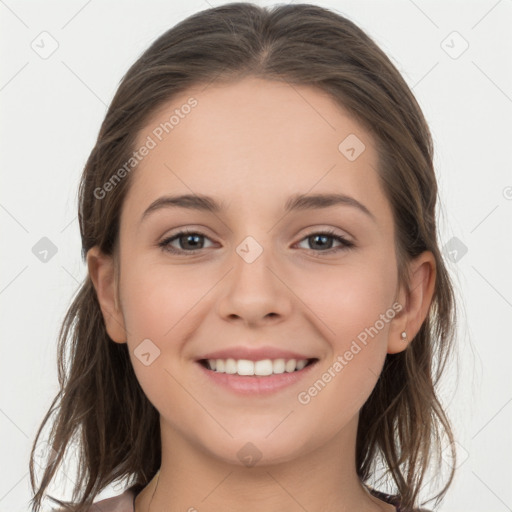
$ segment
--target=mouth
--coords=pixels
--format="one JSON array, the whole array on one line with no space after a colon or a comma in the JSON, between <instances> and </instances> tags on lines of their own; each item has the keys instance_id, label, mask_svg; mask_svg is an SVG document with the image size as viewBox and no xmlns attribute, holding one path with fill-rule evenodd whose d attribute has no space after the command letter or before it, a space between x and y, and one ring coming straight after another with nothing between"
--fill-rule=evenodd
<instances>
[{"instance_id":1,"label":"mouth","mask_svg":"<svg viewBox=\"0 0 512 512\"><path fill-rule=\"evenodd\" d=\"M233 393L241 395L266 396L293 385L304 379L318 363L319 358L299 359L266 359L254 361L246 359L229 359L200 359L196 361L198 367L207 379L207 385L214 384Z\"/></svg>"},{"instance_id":2,"label":"mouth","mask_svg":"<svg viewBox=\"0 0 512 512\"><path fill-rule=\"evenodd\" d=\"M207 370L217 373L223 373L232 375L261 377L286 373L292 373L301 371L305 368L317 362L319 358L299 359L266 359L255 361L244 359L237 360L229 358L227 359L201 359L197 361Z\"/></svg>"}]
</instances>

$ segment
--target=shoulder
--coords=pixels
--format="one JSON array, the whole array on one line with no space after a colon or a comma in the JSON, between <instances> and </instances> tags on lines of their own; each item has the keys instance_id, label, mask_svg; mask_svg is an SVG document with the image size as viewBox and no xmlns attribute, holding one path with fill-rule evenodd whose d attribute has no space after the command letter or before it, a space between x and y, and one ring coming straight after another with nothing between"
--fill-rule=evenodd
<instances>
[{"instance_id":1,"label":"shoulder","mask_svg":"<svg viewBox=\"0 0 512 512\"><path fill-rule=\"evenodd\" d=\"M126 491L119 495L96 502L89 508L89 512L133 512L133 507L134 491L131 489L127 489Z\"/></svg>"}]
</instances>

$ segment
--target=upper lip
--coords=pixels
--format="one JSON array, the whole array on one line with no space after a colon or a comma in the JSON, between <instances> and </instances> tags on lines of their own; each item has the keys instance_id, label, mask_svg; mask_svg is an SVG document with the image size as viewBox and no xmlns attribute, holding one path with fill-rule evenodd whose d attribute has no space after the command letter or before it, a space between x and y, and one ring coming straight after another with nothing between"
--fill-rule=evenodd
<instances>
[{"instance_id":1,"label":"upper lip","mask_svg":"<svg viewBox=\"0 0 512 512\"><path fill-rule=\"evenodd\" d=\"M276 347L266 346L255 348L240 346L210 352L196 359L198 360L209 359L227 359L231 358L237 360L243 359L248 360L255 361L267 359L284 359L288 360L292 359L301 360L314 359L312 357L292 351L284 350Z\"/></svg>"}]
</instances>

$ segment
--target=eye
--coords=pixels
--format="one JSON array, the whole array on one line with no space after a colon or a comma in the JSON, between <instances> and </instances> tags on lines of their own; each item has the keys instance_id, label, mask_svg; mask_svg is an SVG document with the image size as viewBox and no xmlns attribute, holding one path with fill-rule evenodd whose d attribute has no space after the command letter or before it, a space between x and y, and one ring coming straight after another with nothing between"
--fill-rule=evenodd
<instances>
[{"instance_id":1,"label":"eye","mask_svg":"<svg viewBox=\"0 0 512 512\"><path fill-rule=\"evenodd\" d=\"M204 240L211 240L204 234L197 231L187 230L183 230L159 242L158 245L163 250L174 254L193 253L204 248ZM314 247L308 250L318 253L329 254L354 247L354 243L330 230L319 232L315 232L302 239L300 243L306 241ZM332 247L333 240L341 245L337 247ZM172 243L177 243L179 247L173 246Z\"/></svg>"},{"instance_id":2,"label":"eye","mask_svg":"<svg viewBox=\"0 0 512 512\"><path fill-rule=\"evenodd\" d=\"M210 239L205 235L196 231L183 230L178 233L159 242L158 246L164 250L172 253L179 254L187 252L191 253L200 250L204 248L203 244L200 240L205 239ZM180 247L174 247L170 244L177 242Z\"/></svg>"},{"instance_id":3,"label":"eye","mask_svg":"<svg viewBox=\"0 0 512 512\"><path fill-rule=\"evenodd\" d=\"M345 250L354 247L354 243L330 230L312 233L300 241L307 241L313 248L311 250L325 254L330 254L336 252ZM342 246L332 248L332 240L339 242ZM321 250L315 250L319 248Z\"/></svg>"}]
</instances>

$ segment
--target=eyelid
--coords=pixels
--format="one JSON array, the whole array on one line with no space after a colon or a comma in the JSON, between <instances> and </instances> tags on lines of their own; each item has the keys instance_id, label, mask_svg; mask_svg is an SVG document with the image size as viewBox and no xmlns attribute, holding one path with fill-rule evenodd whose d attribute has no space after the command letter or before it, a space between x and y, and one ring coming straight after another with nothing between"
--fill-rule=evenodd
<instances>
[{"instance_id":1,"label":"eyelid","mask_svg":"<svg viewBox=\"0 0 512 512\"><path fill-rule=\"evenodd\" d=\"M318 251L313 249L305 249L309 254L313 254L316 257L322 257L322 255L329 255L350 249L356 246L354 242L343 234L338 233L334 228L330 228L312 227L310 226L307 233L303 234L294 245L295 246L306 240L310 237L316 235L323 235L333 239L342 245L340 246ZM180 228L174 233L164 237L157 245L162 250L178 256L195 255L208 248L202 248L189 250L181 249L177 249L171 246L170 243L188 234L194 235L198 235L215 243L210 236L202 231L203 228L197 229L193 227Z\"/></svg>"},{"instance_id":2,"label":"eyelid","mask_svg":"<svg viewBox=\"0 0 512 512\"><path fill-rule=\"evenodd\" d=\"M178 228L178 231L169 235L164 236L161 241L157 242L157 246L163 250L171 253L179 255L188 253L189 255L196 254L206 248L197 249L188 251L181 249L170 248L170 242L179 239L180 237L188 234L193 235L198 235L206 239L211 240L215 244L209 235L205 234L201 229L196 229L188 227L184 228Z\"/></svg>"},{"instance_id":3,"label":"eyelid","mask_svg":"<svg viewBox=\"0 0 512 512\"><path fill-rule=\"evenodd\" d=\"M299 244L307 239L312 236L317 235L321 235L326 236L333 239L341 244L341 247L335 247L331 248L321 251L316 251L312 249L305 249L316 257L322 257L322 255L327 255L340 252L355 247L355 243L348 238L346 236L336 232L333 228L327 228L325 229L314 229L303 236L295 245Z\"/></svg>"},{"instance_id":4,"label":"eyelid","mask_svg":"<svg viewBox=\"0 0 512 512\"><path fill-rule=\"evenodd\" d=\"M301 235L300 242L304 238L315 234L324 233L328 233L333 236L338 236L343 238L348 241L356 242L357 238L353 236L345 230L340 228L336 228L326 225L314 225L305 227L301 230L304 234ZM167 239L183 233L199 234L203 236L211 239L211 235L207 234L207 232L212 232L206 226L198 225L190 225L192 226L178 227L170 231L172 233L162 238Z\"/></svg>"},{"instance_id":5,"label":"eyelid","mask_svg":"<svg viewBox=\"0 0 512 512\"><path fill-rule=\"evenodd\" d=\"M328 233L333 236L338 236L343 238L349 241L355 242L356 238L347 231L340 228L328 225L314 224L301 229L303 230L300 231L306 233L302 235L301 241L305 237L307 237L319 233Z\"/></svg>"}]
</instances>

